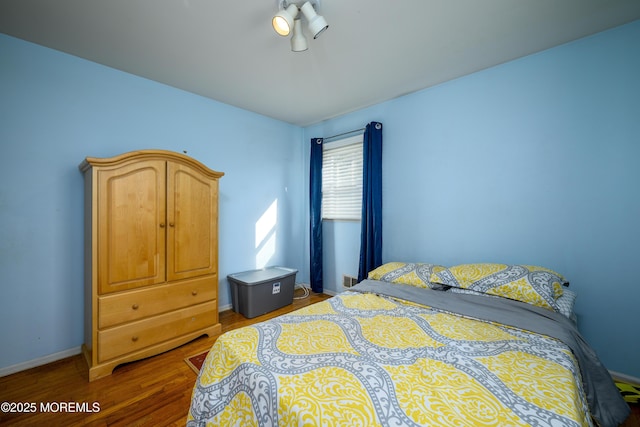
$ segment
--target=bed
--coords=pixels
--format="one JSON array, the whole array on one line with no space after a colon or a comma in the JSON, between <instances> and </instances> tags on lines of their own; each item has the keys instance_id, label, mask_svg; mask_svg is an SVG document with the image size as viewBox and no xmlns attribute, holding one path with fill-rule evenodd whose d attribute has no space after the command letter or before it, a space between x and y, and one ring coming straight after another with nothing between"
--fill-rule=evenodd
<instances>
[{"instance_id":1,"label":"bed","mask_svg":"<svg viewBox=\"0 0 640 427\"><path fill-rule=\"evenodd\" d=\"M194 387L187 425L282 426L521 426L617 426L627 418L629 410L603 365L579 334L570 307L559 308L568 283L555 272L537 267L494 264L469 264L447 268L431 264L387 263L369 274L369 279L330 299L280 317L225 333L216 341L206 359Z\"/></svg>"}]
</instances>

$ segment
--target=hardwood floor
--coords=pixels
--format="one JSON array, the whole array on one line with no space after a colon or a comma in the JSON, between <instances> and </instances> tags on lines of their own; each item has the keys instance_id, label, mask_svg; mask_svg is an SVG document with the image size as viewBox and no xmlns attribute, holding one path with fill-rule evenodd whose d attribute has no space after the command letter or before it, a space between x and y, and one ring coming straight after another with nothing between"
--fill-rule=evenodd
<instances>
[{"instance_id":1,"label":"hardwood floor","mask_svg":"<svg viewBox=\"0 0 640 427\"><path fill-rule=\"evenodd\" d=\"M42 426L184 426L196 374L184 363L185 358L209 349L216 338L202 337L180 347L154 357L120 366L110 376L91 383L87 382L87 368L81 354L52 363L0 378L0 402L12 402L30 410L35 405L35 413L12 413L0 412L0 425ZM253 319L246 319L241 315L228 310L219 314L224 332L267 319L328 298L328 295L312 293L309 298L294 301L292 305ZM634 405L632 416L625 422L624 427L640 427L640 405ZM86 406L74 407L85 412L71 412L59 409L67 402ZM86 413L87 409L95 409L94 404L98 405L99 411ZM296 297L301 292L296 289Z\"/></svg>"},{"instance_id":2,"label":"hardwood floor","mask_svg":"<svg viewBox=\"0 0 640 427\"><path fill-rule=\"evenodd\" d=\"M116 367L112 375L89 383L87 367L82 354L0 378L0 402L13 402L16 409L35 409L34 413L7 413L0 410L0 425L41 426L184 426L190 402L192 388L197 376L183 360L188 357L209 349L217 337L211 338L204 336L178 348L150 358ZM295 300L293 304L251 320L230 310L219 314L224 332L286 313L298 308L327 299L328 295L311 293L307 299ZM83 405L75 408L85 412L70 412L59 409L68 402ZM98 412L86 412L87 409L94 409L94 404L98 405ZM302 291L297 289L295 296L300 296Z\"/></svg>"},{"instance_id":3,"label":"hardwood floor","mask_svg":"<svg viewBox=\"0 0 640 427\"><path fill-rule=\"evenodd\" d=\"M640 403L636 403L631 405L630 406L632 410L632 413L623 425L623 427L640 427Z\"/></svg>"}]
</instances>

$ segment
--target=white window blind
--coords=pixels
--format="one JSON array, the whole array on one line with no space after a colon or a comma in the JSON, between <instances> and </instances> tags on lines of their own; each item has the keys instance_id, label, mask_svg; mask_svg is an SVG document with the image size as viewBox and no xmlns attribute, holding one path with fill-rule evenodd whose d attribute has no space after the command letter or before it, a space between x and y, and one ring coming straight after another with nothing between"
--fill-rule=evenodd
<instances>
[{"instance_id":1,"label":"white window blind","mask_svg":"<svg viewBox=\"0 0 640 427\"><path fill-rule=\"evenodd\" d=\"M363 160L362 135L330 143L326 143L323 149L322 184L322 218L338 220L361 220Z\"/></svg>"}]
</instances>

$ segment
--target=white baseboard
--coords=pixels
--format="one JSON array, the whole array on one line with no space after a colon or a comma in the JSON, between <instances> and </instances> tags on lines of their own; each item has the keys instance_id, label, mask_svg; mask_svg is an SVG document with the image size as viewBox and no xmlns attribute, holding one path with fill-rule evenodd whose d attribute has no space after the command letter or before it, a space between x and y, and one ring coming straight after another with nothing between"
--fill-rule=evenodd
<instances>
[{"instance_id":1,"label":"white baseboard","mask_svg":"<svg viewBox=\"0 0 640 427\"><path fill-rule=\"evenodd\" d=\"M625 374L613 371L609 371L614 380L619 380L629 384L636 385L640 386L640 378L639 378Z\"/></svg>"},{"instance_id":2,"label":"white baseboard","mask_svg":"<svg viewBox=\"0 0 640 427\"><path fill-rule=\"evenodd\" d=\"M7 376L21 371L40 366L66 358L72 356L76 355L81 353L81 347L79 346L73 348L24 362L3 368L0 368L0 377Z\"/></svg>"}]
</instances>

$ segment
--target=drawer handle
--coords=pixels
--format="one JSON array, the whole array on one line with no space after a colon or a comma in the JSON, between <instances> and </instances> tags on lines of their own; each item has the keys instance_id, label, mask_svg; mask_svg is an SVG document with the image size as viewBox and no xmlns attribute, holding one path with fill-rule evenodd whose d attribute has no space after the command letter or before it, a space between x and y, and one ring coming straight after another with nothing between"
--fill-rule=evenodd
<instances>
[{"instance_id":1,"label":"drawer handle","mask_svg":"<svg viewBox=\"0 0 640 427\"><path fill-rule=\"evenodd\" d=\"M138 336L132 336L131 340L134 342L137 342L138 340Z\"/></svg>"},{"instance_id":2,"label":"drawer handle","mask_svg":"<svg viewBox=\"0 0 640 427\"><path fill-rule=\"evenodd\" d=\"M194 296L197 296L198 292L197 290L194 290L190 293Z\"/></svg>"},{"instance_id":3,"label":"drawer handle","mask_svg":"<svg viewBox=\"0 0 640 427\"><path fill-rule=\"evenodd\" d=\"M133 310L137 310L139 307L139 305L137 304L133 304L132 307Z\"/></svg>"}]
</instances>

